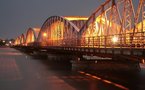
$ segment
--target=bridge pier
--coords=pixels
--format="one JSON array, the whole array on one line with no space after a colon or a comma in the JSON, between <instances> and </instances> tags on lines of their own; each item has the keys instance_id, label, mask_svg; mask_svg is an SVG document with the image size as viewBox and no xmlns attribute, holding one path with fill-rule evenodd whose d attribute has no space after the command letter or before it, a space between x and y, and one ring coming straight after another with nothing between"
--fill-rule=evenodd
<instances>
[{"instance_id":1,"label":"bridge pier","mask_svg":"<svg viewBox=\"0 0 145 90\"><path fill-rule=\"evenodd\" d=\"M30 47L32 46L28 47L29 46L25 47L18 47L19 49L20 50L28 52L32 52L33 53L35 52L40 55L48 56L48 54L52 54L65 55L72 55L73 57L74 58L69 58L69 60L72 60L72 64L73 68L85 70L86 69L94 70L112 70L119 71L123 70L130 71L139 71L140 69L139 62L140 62L139 58L138 60L134 58L135 55L140 55L141 52L137 49L137 50L131 53L132 52L128 49L111 49L113 48L105 49L103 48L99 49L76 47L75 48L71 47ZM92 59L88 60L83 57L83 56L88 55L90 57L98 56L102 58L100 58ZM106 57L112 58L111 59L106 59ZM132 56L133 54L134 56Z\"/></svg>"},{"instance_id":2,"label":"bridge pier","mask_svg":"<svg viewBox=\"0 0 145 90\"><path fill-rule=\"evenodd\" d=\"M106 58L98 59L87 60L82 58L74 60L71 61L72 65L72 69L75 70L84 70L97 71L101 71L99 70L104 71L130 71L128 72L133 71L138 71L136 72L140 71L140 67L139 62L135 61L128 60L124 58L122 58L115 56L117 57L113 57L112 59L107 58L109 59Z\"/></svg>"}]
</instances>

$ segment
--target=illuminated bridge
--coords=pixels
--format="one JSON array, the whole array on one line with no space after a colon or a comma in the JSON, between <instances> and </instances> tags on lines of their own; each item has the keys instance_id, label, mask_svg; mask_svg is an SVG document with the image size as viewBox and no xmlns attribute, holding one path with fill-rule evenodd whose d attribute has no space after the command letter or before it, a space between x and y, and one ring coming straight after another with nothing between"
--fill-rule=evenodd
<instances>
[{"instance_id":1,"label":"illuminated bridge","mask_svg":"<svg viewBox=\"0 0 145 90\"><path fill-rule=\"evenodd\" d=\"M45 51L47 52L51 51L63 53L63 52L68 53L83 55L89 54L90 55L96 55L106 57L112 57L117 56L128 59L138 61L143 61L144 63L145 57L145 4L145 0L139 0L138 7L137 9L134 9L133 1L131 0L107 0L97 8L90 16L91 17L71 16L52 16L47 19L43 24L41 28L29 28L26 33L22 34L22 35L17 37L15 40L14 46L20 47L24 47L33 50Z\"/></svg>"}]
</instances>

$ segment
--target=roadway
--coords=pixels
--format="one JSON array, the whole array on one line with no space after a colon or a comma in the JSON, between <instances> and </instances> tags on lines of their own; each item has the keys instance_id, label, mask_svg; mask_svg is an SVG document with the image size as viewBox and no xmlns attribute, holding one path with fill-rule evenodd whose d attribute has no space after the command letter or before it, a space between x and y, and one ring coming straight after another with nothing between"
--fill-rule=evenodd
<instances>
[{"instance_id":1,"label":"roadway","mask_svg":"<svg viewBox=\"0 0 145 90\"><path fill-rule=\"evenodd\" d=\"M113 83L106 80L103 81L93 76L93 77L89 74L85 74L82 72L80 72L72 71L69 66L65 65L66 63L61 62L57 63L55 63L51 61L57 58L56 56L49 56L52 58L47 59L39 57L39 58L34 57L31 55L26 54L22 53L19 51L12 48L0 48L0 90L122 90L127 89L127 88L120 86L116 84L116 86L110 83Z\"/></svg>"}]
</instances>

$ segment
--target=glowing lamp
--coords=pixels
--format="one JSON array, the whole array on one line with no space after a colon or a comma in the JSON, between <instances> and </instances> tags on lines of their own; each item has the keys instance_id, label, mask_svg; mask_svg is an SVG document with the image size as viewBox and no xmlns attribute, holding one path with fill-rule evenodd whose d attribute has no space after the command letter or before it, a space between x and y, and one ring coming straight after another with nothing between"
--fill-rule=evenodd
<instances>
[{"instance_id":1,"label":"glowing lamp","mask_svg":"<svg viewBox=\"0 0 145 90\"><path fill-rule=\"evenodd\" d=\"M12 42L13 41L9 41L10 45Z\"/></svg>"},{"instance_id":2,"label":"glowing lamp","mask_svg":"<svg viewBox=\"0 0 145 90\"><path fill-rule=\"evenodd\" d=\"M119 42L118 41L118 37L117 36L113 36L112 38L112 42L115 43Z\"/></svg>"},{"instance_id":3,"label":"glowing lamp","mask_svg":"<svg viewBox=\"0 0 145 90\"><path fill-rule=\"evenodd\" d=\"M4 39L3 42L4 43L5 43Z\"/></svg>"},{"instance_id":4,"label":"glowing lamp","mask_svg":"<svg viewBox=\"0 0 145 90\"><path fill-rule=\"evenodd\" d=\"M46 37L48 35L45 33L43 33L43 36Z\"/></svg>"},{"instance_id":5,"label":"glowing lamp","mask_svg":"<svg viewBox=\"0 0 145 90\"><path fill-rule=\"evenodd\" d=\"M142 58L141 63L144 64L145 62L144 58L143 60Z\"/></svg>"}]
</instances>

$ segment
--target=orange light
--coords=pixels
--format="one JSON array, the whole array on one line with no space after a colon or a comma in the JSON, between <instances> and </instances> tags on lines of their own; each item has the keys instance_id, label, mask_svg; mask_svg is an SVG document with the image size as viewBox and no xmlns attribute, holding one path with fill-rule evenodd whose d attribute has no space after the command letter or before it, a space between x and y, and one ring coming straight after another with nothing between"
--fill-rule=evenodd
<instances>
[{"instance_id":1,"label":"orange light","mask_svg":"<svg viewBox=\"0 0 145 90\"><path fill-rule=\"evenodd\" d=\"M112 42L115 43L119 42L118 41L118 37L114 36L112 38Z\"/></svg>"},{"instance_id":2,"label":"orange light","mask_svg":"<svg viewBox=\"0 0 145 90\"><path fill-rule=\"evenodd\" d=\"M47 37L47 33L43 33L43 36L46 37Z\"/></svg>"},{"instance_id":3,"label":"orange light","mask_svg":"<svg viewBox=\"0 0 145 90\"><path fill-rule=\"evenodd\" d=\"M88 20L88 17L75 16L65 16L66 19L70 21L75 20Z\"/></svg>"},{"instance_id":4,"label":"orange light","mask_svg":"<svg viewBox=\"0 0 145 90\"><path fill-rule=\"evenodd\" d=\"M141 61L143 65L145 62L145 60L143 59Z\"/></svg>"}]
</instances>

